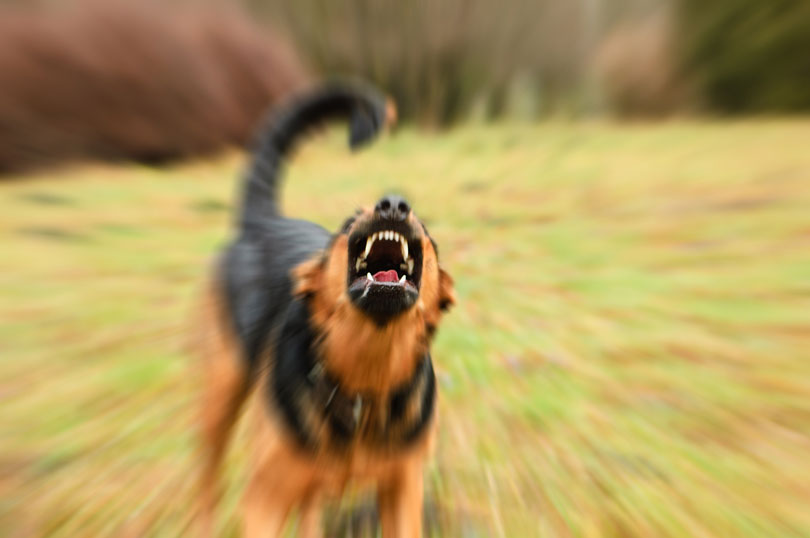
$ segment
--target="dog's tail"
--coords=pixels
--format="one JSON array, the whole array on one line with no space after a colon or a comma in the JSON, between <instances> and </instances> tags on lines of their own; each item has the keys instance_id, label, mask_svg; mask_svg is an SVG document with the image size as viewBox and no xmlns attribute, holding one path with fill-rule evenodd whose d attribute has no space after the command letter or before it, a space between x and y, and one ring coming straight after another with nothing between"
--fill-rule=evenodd
<instances>
[{"instance_id":1,"label":"dog's tail","mask_svg":"<svg viewBox=\"0 0 810 538\"><path fill-rule=\"evenodd\" d=\"M242 216L242 229L248 228L267 219L280 214L278 198L281 172L285 157L299 137L310 128L332 119L349 118L349 145L353 150L373 140L385 124L395 122L395 109L392 103L375 89L356 84L340 83L331 83L297 97L273 111L261 130L254 153L254 159L247 173Z\"/></svg>"}]
</instances>

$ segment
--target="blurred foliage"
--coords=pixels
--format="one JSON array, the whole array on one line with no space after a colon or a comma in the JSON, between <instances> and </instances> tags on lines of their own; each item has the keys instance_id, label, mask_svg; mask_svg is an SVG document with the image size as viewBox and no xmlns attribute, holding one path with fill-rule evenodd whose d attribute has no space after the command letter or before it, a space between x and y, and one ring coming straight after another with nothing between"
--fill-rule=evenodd
<instances>
[{"instance_id":1,"label":"blurred foliage","mask_svg":"<svg viewBox=\"0 0 810 538\"><path fill-rule=\"evenodd\" d=\"M80 2L9 7L0 3L0 174L85 159L128 160L155 163L210 154L250 140L258 120L273 103L309 82L309 76L287 42L231 8L164 6L147 1L138 3L121 0L84 0Z\"/></svg>"},{"instance_id":2,"label":"blurred foliage","mask_svg":"<svg viewBox=\"0 0 810 538\"><path fill-rule=\"evenodd\" d=\"M651 116L663 116L685 109L693 95L689 84L679 69L674 50L675 34L671 9L659 9L653 12L618 22L607 34L594 53L593 68L603 99L611 111L622 117Z\"/></svg>"},{"instance_id":3,"label":"blurred foliage","mask_svg":"<svg viewBox=\"0 0 810 538\"><path fill-rule=\"evenodd\" d=\"M250 9L286 29L317 70L327 74L353 74L371 80L395 95L403 116L424 123L447 124L469 116L491 118L506 116L532 118L554 114L578 115L612 111L622 115L652 115L696 109L695 102L713 110L732 112L789 111L810 109L810 39L810 4L805 0L717 0L581 0L566 2L547 0L444 0L440 2L396 2L392 0L351 0L342 2L262 0L244 0Z\"/></svg>"},{"instance_id":4,"label":"blurred foliage","mask_svg":"<svg viewBox=\"0 0 810 538\"><path fill-rule=\"evenodd\" d=\"M476 111L485 118L503 116L518 85L533 96L533 107L546 112L570 107L577 98L588 50L596 31L598 2L554 2L550 0L511 0L495 3L488 0L445 0L441 2L400 2L393 0L354 0L342 2L263 0L248 1L250 9L267 17L279 27L286 28L302 50L324 74L352 74L371 80L393 94L404 117L435 124L451 123Z\"/></svg>"},{"instance_id":5,"label":"blurred foliage","mask_svg":"<svg viewBox=\"0 0 810 538\"><path fill-rule=\"evenodd\" d=\"M403 119L430 125L446 125L469 119L532 119L551 116L588 116L611 112L621 117L659 115L700 110L740 113L805 111L810 109L810 4L805 0L574 0L563 2L552 0L455 0L400 2L393 0L296 0L177 0L173 3L203 12L213 7L241 8L268 25L269 37L281 43L281 30L316 72L326 76L356 76L377 84L396 98ZM81 4L83 0L0 0L0 4L32 4L51 10L66 4ZM280 79L278 62L259 60L267 80ZM29 79L6 68L9 88L25 86L16 80ZM173 73L156 73L157 87ZM7 46L5 56L13 58L19 48ZM201 129L207 137L223 129ZM16 22L17 33L29 33Z\"/></svg>"},{"instance_id":6,"label":"blurred foliage","mask_svg":"<svg viewBox=\"0 0 810 538\"><path fill-rule=\"evenodd\" d=\"M680 0L680 35L686 75L694 77L701 89L706 103L711 109L732 113L775 111L785 112L810 110L810 3L806 0Z\"/></svg>"}]
</instances>

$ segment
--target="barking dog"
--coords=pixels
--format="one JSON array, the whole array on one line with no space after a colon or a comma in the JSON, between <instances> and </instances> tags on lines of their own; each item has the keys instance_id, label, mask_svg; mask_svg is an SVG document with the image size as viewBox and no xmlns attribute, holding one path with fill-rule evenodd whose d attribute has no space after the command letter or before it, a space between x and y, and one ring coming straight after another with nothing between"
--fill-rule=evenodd
<instances>
[{"instance_id":1,"label":"barking dog","mask_svg":"<svg viewBox=\"0 0 810 538\"><path fill-rule=\"evenodd\" d=\"M392 116L392 109L375 90L335 84L300 97L273 115L261 138L248 174L238 236L220 259L200 313L205 376L201 417L204 454L201 490L201 523L209 534L216 497L216 475L231 430L248 395L253 393L250 434L255 447L243 504L245 536L279 536L290 512L300 510L299 532L305 536L320 536L319 506L324 497L338 495L351 483L376 488L383 534L386 538L420 536L422 521L422 469L435 433L436 387L429 346L443 311L455 302L451 277L439 266L436 245L405 199L391 195L349 217L335 235L315 224L281 216L278 201L279 176L284 157L302 132L329 119L344 117L349 120L349 141L353 149L372 140Z\"/></svg>"}]
</instances>

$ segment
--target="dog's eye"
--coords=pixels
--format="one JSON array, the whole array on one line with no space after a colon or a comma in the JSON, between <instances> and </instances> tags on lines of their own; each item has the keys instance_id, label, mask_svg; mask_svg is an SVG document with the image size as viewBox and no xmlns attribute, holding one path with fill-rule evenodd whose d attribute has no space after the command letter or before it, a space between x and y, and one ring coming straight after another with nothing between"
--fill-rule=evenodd
<instances>
[{"instance_id":1,"label":"dog's eye","mask_svg":"<svg viewBox=\"0 0 810 538\"><path fill-rule=\"evenodd\" d=\"M344 221L344 222L342 226L341 225L340 233L344 234L348 232L350 230L356 219L355 217L351 217Z\"/></svg>"}]
</instances>

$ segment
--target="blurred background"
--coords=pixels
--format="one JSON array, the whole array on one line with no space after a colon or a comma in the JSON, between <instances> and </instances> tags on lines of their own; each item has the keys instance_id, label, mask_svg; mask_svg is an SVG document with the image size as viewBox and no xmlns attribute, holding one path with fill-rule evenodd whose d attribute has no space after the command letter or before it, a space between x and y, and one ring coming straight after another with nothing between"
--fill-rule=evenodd
<instances>
[{"instance_id":1,"label":"blurred background","mask_svg":"<svg viewBox=\"0 0 810 538\"><path fill-rule=\"evenodd\" d=\"M397 101L401 127L363 153L349 155L342 129L321 133L297 153L284 186L285 212L335 229L347 214L392 189L404 193L430 228L459 292L459 302L440 330L434 350L441 389L441 431L435 460L428 469L425 530L429 536L744 537L810 537L810 145L810 4L805 0L538 0L402 2L379 0L0 1L0 537L183 536L190 534L195 474L193 312L214 254L229 240L247 148L263 115L282 99L329 76L355 77L376 83ZM372 500L359 491L329 508L328 536L375 536ZM239 536L237 508L244 479L245 444L236 440L229 458L218 528L221 536Z\"/></svg>"}]
</instances>

